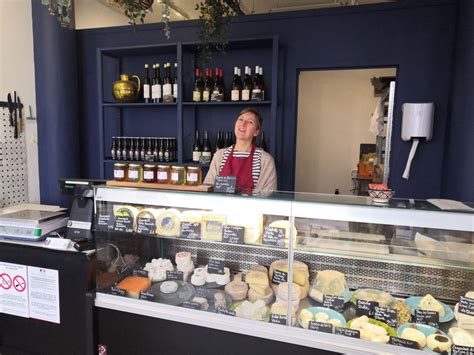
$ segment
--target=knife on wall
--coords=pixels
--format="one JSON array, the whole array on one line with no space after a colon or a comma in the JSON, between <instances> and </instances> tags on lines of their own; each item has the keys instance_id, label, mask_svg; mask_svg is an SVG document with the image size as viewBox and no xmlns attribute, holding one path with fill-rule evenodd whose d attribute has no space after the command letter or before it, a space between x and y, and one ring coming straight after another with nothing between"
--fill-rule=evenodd
<instances>
[{"instance_id":1,"label":"knife on wall","mask_svg":"<svg viewBox=\"0 0 474 355\"><path fill-rule=\"evenodd\" d=\"M18 138L17 121L17 108L18 104L17 99L17 94L15 90L14 93L14 113L13 117L14 131L14 138L16 139Z\"/></svg>"},{"instance_id":2,"label":"knife on wall","mask_svg":"<svg viewBox=\"0 0 474 355\"><path fill-rule=\"evenodd\" d=\"M18 97L18 105L19 115L19 119L17 123L17 132L19 133L23 131L23 124L22 109L22 105L19 95Z\"/></svg>"},{"instance_id":3,"label":"knife on wall","mask_svg":"<svg viewBox=\"0 0 474 355\"><path fill-rule=\"evenodd\" d=\"M8 93L7 97L9 113L9 125L12 126L13 126L13 104L12 100L11 95L12 94Z\"/></svg>"}]
</instances>

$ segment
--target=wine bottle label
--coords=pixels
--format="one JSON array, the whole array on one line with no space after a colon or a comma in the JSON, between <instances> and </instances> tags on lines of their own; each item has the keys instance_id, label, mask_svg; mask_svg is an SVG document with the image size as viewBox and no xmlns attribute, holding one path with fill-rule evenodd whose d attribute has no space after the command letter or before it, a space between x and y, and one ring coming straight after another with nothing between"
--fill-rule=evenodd
<instances>
[{"instance_id":1,"label":"wine bottle label","mask_svg":"<svg viewBox=\"0 0 474 355\"><path fill-rule=\"evenodd\" d=\"M143 96L145 99L150 98L150 86L151 85L145 84L143 86Z\"/></svg>"},{"instance_id":2,"label":"wine bottle label","mask_svg":"<svg viewBox=\"0 0 474 355\"><path fill-rule=\"evenodd\" d=\"M193 151L193 160L194 162L198 162L201 156L202 155L200 151Z\"/></svg>"},{"instance_id":3,"label":"wine bottle label","mask_svg":"<svg viewBox=\"0 0 474 355\"><path fill-rule=\"evenodd\" d=\"M176 100L178 96L178 86L177 84L173 84L173 95Z\"/></svg>"},{"instance_id":4,"label":"wine bottle label","mask_svg":"<svg viewBox=\"0 0 474 355\"><path fill-rule=\"evenodd\" d=\"M156 87L156 97L157 99L161 99L162 97L162 89L161 84L158 84Z\"/></svg>"},{"instance_id":5,"label":"wine bottle label","mask_svg":"<svg viewBox=\"0 0 474 355\"><path fill-rule=\"evenodd\" d=\"M154 178L154 172L152 171L145 171L144 174L144 179L149 180L153 180Z\"/></svg>"},{"instance_id":6,"label":"wine bottle label","mask_svg":"<svg viewBox=\"0 0 474 355\"><path fill-rule=\"evenodd\" d=\"M156 89L157 85L155 83L153 86L152 84L151 91L151 97L152 99L156 99Z\"/></svg>"},{"instance_id":7,"label":"wine bottle label","mask_svg":"<svg viewBox=\"0 0 474 355\"><path fill-rule=\"evenodd\" d=\"M198 174L194 173L187 173L187 181L192 182L197 182L198 180Z\"/></svg>"},{"instance_id":8,"label":"wine bottle label","mask_svg":"<svg viewBox=\"0 0 474 355\"><path fill-rule=\"evenodd\" d=\"M193 91L193 100L194 102L198 102L201 101L201 92L199 91Z\"/></svg>"},{"instance_id":9,"label":"wine bottle label","mask_svg":"<svg viewBox=\"0 0 474 355\"><path fill-rule=\"evenodd\" d=\"M211 152L205 151L203 151L202 154L203 157L210 157L211 156Z\"/></svg>"},{"instance_id":10,"label":"wine bottle label","mask_svg":"<svg viewBox=\"0 0 474 355\"><path fill-rule=\"evenodd\" d=\"M209 91L203 91L202 97L203 96L202 100L208 102L210 100L210 96Z\"/></svg>"},{"instance_id":11,"label":"wine bottle label","mask_svg":"<svg viewBox=\"0 0 474 355\"><path fill-rule=\"evenodd\" d=\"M168 173L166 172L158 172L157 176L159 180L167 180L168 178Z\"/></svg>"},{"instance_id":12,"label":"wine bottle label","mask_svg":"<svg viewBox=\"0 0 474 355\"><path fill-rule=\"evenodd\" d=\"M242 100L244 101L248 101L250 98L250 91L248 90L242 90Z\"/></svg>"},{"instance_id":13,"label":"wine bottle label","mask_svg":"<svg viewBox=\"0 0 474 355\"><path fill-rule=\"evenodd\" d=\"M179 174L177 173L171 173L171 181L177 182L178 180L179 182Z\"/></svg>"},{"instance_id":14,"label":"wine bottle label","mask_svg":"<svg viewBox=\"0 0 474 355\"><path fill-rule=\"evenodd\" d=\"M124 178L124 171L122 170L114 170L114 178L120 178L118 179Z\"/></svg>"},{"instance_id":15,"label":"wine bottle label","mask_svg":"<svg viewBox=\"0 0 474 355\"><path fill-rule=\"evenodd\" d=\"M259 89L256 89L252 90L252 100L257 101L261 101L262 99L262 91Z\"/></svg>"},{"instance_id":16,"label":"wine bottle label","mask_svg":"<svg viewBox=\"0 0 474 355\"><path fill-rule=\"evenodd\" d=\"M172 85L170 84L166 84L164 85L163 86L163 94L164 98L166 96L171 96L172 94Z\"/></svg>"},{"instance_id":17,"label":"wine bottle label","mask_svg":"<svg viewBox=\"0 0 474 355\"><path fill-rule=\"evenodd\" d=\"M239 99L239 90L232 90L231 93L231 101L238 101Z\"/></svg>"},{"instance_id":18,"label":"wine bottle label","mask_svg":"<svg viewBox=\"0 0 474 355\"><path fill-rule=\"evenodd\" d=\"M138 179L139 172L135 170L131 170L133 171L129 171L128 177L130 178L128 179L134 179L134 180Z\"/></svg>"}]
</instances>

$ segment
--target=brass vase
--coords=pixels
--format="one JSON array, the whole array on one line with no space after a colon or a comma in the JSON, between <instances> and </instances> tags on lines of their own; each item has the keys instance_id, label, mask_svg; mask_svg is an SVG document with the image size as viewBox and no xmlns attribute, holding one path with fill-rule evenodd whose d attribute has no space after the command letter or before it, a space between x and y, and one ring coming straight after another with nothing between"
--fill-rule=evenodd
<instances>
[{"instance_id":1,"label":"brass vase","mask_svg":"<svg viewBox=\"0 0 474 355\"><path fill-rule=\"evenodd\" d=\"M129 81L129 75L125 74L121 74L119 80L113 82L113 95L116 101L121 102L136 102L139 98L141 85L140 78L136 75L132 75Z\"/></svg>"}]
</instances>

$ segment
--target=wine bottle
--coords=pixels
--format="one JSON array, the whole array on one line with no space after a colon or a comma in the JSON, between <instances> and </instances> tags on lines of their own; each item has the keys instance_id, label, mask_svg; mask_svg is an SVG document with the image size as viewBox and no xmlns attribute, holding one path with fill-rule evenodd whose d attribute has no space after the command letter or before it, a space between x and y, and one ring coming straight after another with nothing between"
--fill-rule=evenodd
<instances>
[{"instance_id":1,"label":"wine bottle","mask_svg":"<svg viewBox=\"0 0 474 355\"><path fill-rule=\"evenodd\" d=\"M117 137L117 143L115 153L115 158L116 160L120 160L122 159L121 155L122 149L122 142L121 137Z\"/></svg>"},{"instance_id":2,"label":"wine bottle","mask_svg":"<svg viewBox=\"0 0 474 355\"><path fill-rule=\"evenodd\" d=\"M231 94L231 101L239 101L241 96L240 97L241 91L241 86L238 74L238 68L236 67L234 67L234 75L232 83Z\"/></svg>"},{"instance_id":3,"label":"wine bottle","mask_svg":"<svg viewBox=\"0 0 474 355\"><path fill-rule=\"evenodd\" d=\"M158 160L159 162L163 162L164 160L164 140L163 138L159 138L159 143L158 156Z\"/></svg>"},{"instance_id":4,"label":"wine bottle","mask_svg":"<svg viewBox=\"0 0 474 355\"><path fill-rule=\"evenodd\" d=\"M261 139L259 147L263 149L265 151L267 151L267 147L264 134L264 133L263 129L262 132Z\"/></svg>"},{"instance_id":5,"label":"wine bottle","mask_svg":"<svg viewBox=\"0 0 474 355\"><path fill-rule=\"evenodd\" d=\"M172 81L170 75L170 63L166 63L165 74L165 76L163 80L163 102L169 103L174 101L173 93L172 92Z\"/></svg>"},{"instance_id":6,"label":"wine bottle","mask_svg":"<svg viewBox=\"0 0 474 355\"><path fill-rule=\"evenodd\" d=\"M224 144L225 148L230 147L233 143L232 133L231 131L227 131L225 134L225 142Z\"/></svg>"},{"instance_id":7,"label":"wine bottle","mask_svg":"<svg viewBox=\"0 0 474 355\"><path fill-rule=\"evenodd\" d=\"M122 151L121 155L123 160L127 160L127 154L128 150L129 140L127 137L124 137L123 140Z\"/></svg>"},{"instance_id":8,"label":"wine bottle","mask_svg":"<svg viewBox=\"0 0 474 355\"><path fill-rule=\"evenodd\" d=\"M169 162L170 160L170 145L169 140L168 138L164 138L164 160L165 162Z\"/></svg>"},{"instance_id":9,"label":"wine bottle","mask_svg":"<svg viewBox=\"0 0 474 355\"><path fill-rule=\"evenodd\" d=\"M134 137L133 139L135 143L134 144L134 159L132 160L139 161L140 159L140 154L139 141L140 141L138 137Z\"/></svg>"},{"instance_id":10,"label":"wine bottle","mask_svg":"<svg viewBox=\"0 0 474 355\"><path fill-rule=\"evenodd\" d=\"M112 144L110 154L111 152L111 158L112 160L116 160L117 154L116 156L117 143L117 139L116 137L112 137Z\"/></svg>"},{"instance_id":11,"label":"wine bottle","mask_svg":"<svg viewBox=\"0 0 474 355\"><path fill-rule=\"evenodd\" d=\"M199 138L199 133L196 129L195 135L195 139L193 147L193 150L192 159L194 163L199 163L202 153L202 149L201 144Z\"/></svg>"},{"instance_id":12,"label":"wine bottle","mask_svg":"<svg viewBox=\"0 0 474 355\"><path fill-rule=\"evenodd\" d=\"M224 81L223 74L223 69L221 68L219 68L219 74L220 80L219 78L220 86L220 92L222 96L222 97L221 101L225 101L226 86Z\"/></svg>"},{"instance_id":13,"label":"wine bottle","mask_svg":"<svg viewBox=\"0 0 474 355\"><path fill-rule=\"evenodd\" d=\"M152 103L156 103L156 66L154 63L152 66L152 73L153 73L151 81L151 101Z\"/></svg>"},{"instance_id":14,"label":"wine bottle","mask_svg":"<svg viewBox=\"0 0 474 355\"><path fill-rule=\"evenodd\" d=\"M135 145L134 147L135 142L133 138L129 138L130 143L127 154L128 155L128 159L133 161L134 159L134 155Z\"/></svg>"},{"instance_id":15,"label":"wine bottle","mask_svg":"<svg viewBox=\"0 0 474 355\"><path fill-rule=\"evenodd\" d=\"M265 86L263 76L263 68L261 67L259 67L259 75L260 85L262 101L265 100Z\"/></svg>"},{"instance_id":16,"label":"wine bottle","mask_svg":"<svg viewBox=\"0 0 474 355\"><path fill-rule=\"evenodd\" d=\"M244 78L242 92L241 97L242 101L249 101L251 97L252 87L251 73L251 69L247 66L245 68L245 76Z\"/></svg>"},{"instance_id":17,"label":"wine bottle","mask_svg":"<svg viewBox=\"0 0 474 355\"><path fill-rule=\"evenodd\" d=\"M156 92L155 97L156 95L156 103L162 102L162 82L160 74L160 65L158 62L156 65L157 76L156 83L156 89L155 87Z\"/></svg>"},{"instance_id":18,"label":"wine bottle","mask_svg":"<svg viewBox=\"0 0 474 355\"><path fill-rule=\"evenodd\" d=\"M145 104L150 102L150 84L149 69L148 64L145 64L145 76L143 80L143 96Z\"/></svg>"},{"instance_id":19,"label":"wine bottle","mask_svg":"<svg viewBox=\"0 0 474 355\"><path fill-rule=\"evenodd\" d=\"M208 131L205 131L204 134L204 141L202 151L202 157L206 159L204 160L208 163L210 163L212 152L210 143L209 138Z\"/></svg>"},{"instance_id":20,"label":"wine bottle","mask_svg":"<svg viewBox=\"0 0 474 355\"><path fill-rule=\"evenodd\" d=\"M141 144L140 149L140 161L144 161L145 160L146 146L146 141L144 137L141 137L140 140Z\"/></svg>"},{"instance_id":21,"label":"wine bottle","mask_svg":"<svg viewBox=\"0 0 474 355\"><path fill-rule=\"evenodd\" d=\"M198 68L196 68L195 71L195 76L193 92L193 101L196 102L200 102L202 99L202 87L201 83L200 72Z\"/></svg>"},{"instance_id":22,"label":"wine bottle","mask_svg":"<svg viewBox=\"0 0 474 355\"><path fill-rule=\"evenodd\" d=\"M159 146L159 139L155 137L153 140L154 141L153 148L153 161L157 162L158 161L158 157L159 153L158 154Z\"/></svg>"},{"instance_id":23,"label":"wine bottle","mask_svg":"<svg viewBox=\"0 0 474 355\"><path fill-rule=\"evenodd\" d=\"M208 102L210 99L213 88L212 77L212 71L208 68L206 68L206 74L205 78L203 91L202 96L202 101Z\"/></svg>"},{"instance_id":24,"label":"wine bottle","mask_svg":"<svg viewBox=\"0 0 474 355\"><path fill-rule=\"evenodd\" d=\"M253 86L252 93L251 97L253 101L260 101L262 100L261 95L261 91L259 75L259 66L256 66L255 68L255 72Z\"/></svg>"},{"instance_id":25,"label":"wine bottle","mask_svg":"<svg viewBox=\"0 0 474 355\"><path fill-rule=\"evenodd\" d=\"M174 63L174 70L173 87L173 94L174 100L176 103L178 96L178 67L177 63Z\"/></svg>"}]
</instances>

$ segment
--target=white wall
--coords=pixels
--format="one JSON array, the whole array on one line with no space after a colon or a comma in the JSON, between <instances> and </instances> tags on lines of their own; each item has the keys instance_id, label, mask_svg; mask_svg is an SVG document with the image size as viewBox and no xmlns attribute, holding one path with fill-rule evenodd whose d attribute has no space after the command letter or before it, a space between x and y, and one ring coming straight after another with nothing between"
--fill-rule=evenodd
<instances>
[{"instance_id":1,"label":"white wall","mask_svg":"<svg viewBox=\"0 0 474 355\"><path fill-rule=\"evenodd\" d=\"M0 101L6 101L8 92L16 90L26 108L31 105L34 117L36 112L35 81L33 46L32 11L31 6L31 0L0 0ZM28 173L28 191L30 203L40 203L39 187L37 132L36 122L26 121L24 134L26 141ZM29 116L29 110L23 109L24 117Z\"/></svg>"},{"instance_id":2,"label":"white wall","mask_svg":"<svg viewBox=\"0 0 474 355\"><path fill-rule=\"evenodd\" d=\"M356 169L359 157L360 143L375 143L375 137L368 131L370 119L378 99L373 94L373 87L369 80L374 76L388 76L395 75L395 69L369 69L367 70L306 71L300 74L299 81L297 144L295 187L296 191L327 193L334 193L335 189L339 189L341 194L351 194L350 189L352 188L351 171Z\"/></svg>"}]
</instances>

